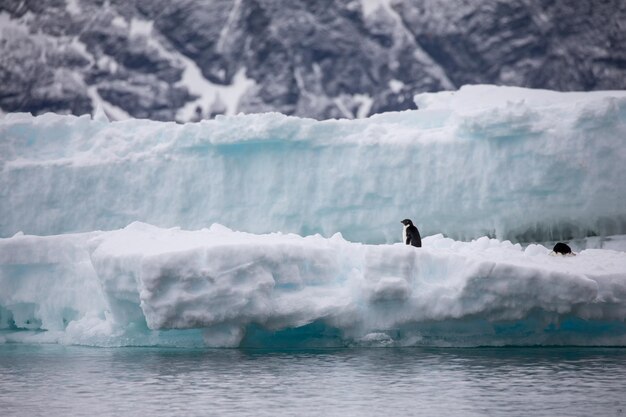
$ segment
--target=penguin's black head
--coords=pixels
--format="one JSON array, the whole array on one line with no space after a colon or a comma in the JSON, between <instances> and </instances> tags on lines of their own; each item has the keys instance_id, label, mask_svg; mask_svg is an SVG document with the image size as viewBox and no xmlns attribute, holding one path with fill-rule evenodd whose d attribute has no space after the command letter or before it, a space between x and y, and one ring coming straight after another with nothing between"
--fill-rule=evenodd
<instances>
[{"instance_id":1,"label":"penguin's black head","mask_svg":"<svg viewBox=\"0 0 626 417\"><path fill-rule=\"evenodd\" d=\"M402 224L406 226L410 226L413 225L412 221L409 219L405 219L401 221Z\"/></svg>"}]
</instances>

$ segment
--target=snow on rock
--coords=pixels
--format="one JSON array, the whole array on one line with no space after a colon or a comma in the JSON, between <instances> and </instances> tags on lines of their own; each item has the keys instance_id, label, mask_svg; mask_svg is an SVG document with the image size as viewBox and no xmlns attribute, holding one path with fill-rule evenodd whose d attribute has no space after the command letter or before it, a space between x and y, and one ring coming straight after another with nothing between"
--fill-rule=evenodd
<instances>
[{"instance_id":1,"label":"snow on rock","mask_svg":"<svg viewBox=\"0 0 626 417\"><path fill-rule=\"evenodd\" d=\"M250 347L288 346L295 341L305 346L390 346L423 345L451 346L552 344L621 345L626 344L626 252L601 249L586 249L571 257L551 256L550 249L537 244L527 247L484 237L465 243L438 235L425 237L423 249L402 245L367 245L346 241L339 233L330 238L277 233L258 235L234 231L218 224L198 231L160 228L136 221L121 230L41 237L20 234L0 240L0 324L2 341L50 342L104 346L136 345Z\"/></svg>"},{"instance_id":2,"label":"snow on rock","mask_svg":"<svg viewBox=\"0 0 626 417\"><path fill-rule=\"evenodd\" d=\"M137 220L164 227L199 229L215 222L252 233L285 232L330 236L340 231L347 239L371 243L390 243L400 241L399 219L411 217L424 235L442 233L456 239L467 240L487 235L516 242L539 242L558 239L625 234L626 226L626 91L567 93L494 86L466 86L457 91L417 95L419 110L376 115L367 119L318 121L275 114L240 115L185 125L135 120L114 122L77 116L9 114L0 118L0 236L8 237L21 230L28 234L44 235L117 229Z\"/></svg>"}]
</instances>

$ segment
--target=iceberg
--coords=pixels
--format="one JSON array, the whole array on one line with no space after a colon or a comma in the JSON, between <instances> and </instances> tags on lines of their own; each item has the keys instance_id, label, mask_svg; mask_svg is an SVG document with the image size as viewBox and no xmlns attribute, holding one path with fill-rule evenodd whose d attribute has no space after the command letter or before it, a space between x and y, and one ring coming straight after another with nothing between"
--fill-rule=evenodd
<instances>
[{"instance_id":1,"label":"iceberg","mask_svg":"<svg viewBox=\"0 0 626 417\"><path fill-rule=\"evenodd\" d=\"M0 117L0 342L57 343L96 346L324 347L379 346L626 345L626 101L626 91L566 93L493 86L466 86L457 91L416 95L419 110L376 115L367 119L318 121L275 114L236 115L183 125L142 120L110 121L104 117L12 114ZM424 237L422 249L399 244L403 218L412 218ZM551 243L566 238L578 254L570 257L550 256Z\"/></svg>"},{"instance_id":2,"label":"iceberg","mask_svg":"<svg viewBox=\"0 0 626 417\"><path fill-rule=\"evenodd\" d=\"M307 235L319 233L327 237L339 232L349 240L370 243L392 243L399 240L398 220L411 217L423 235L442 234L461 241L488 236L517 243L626 234L626 91L565 93L509 87L467 86L457 91L416 95L419 110L376 115L367 119L318 121L275 114L236 115L183 125L142 120L111 122L103 118L54 115L4 114L0 119L0 237L9 237L20 231L37 236L120 229L137 220L161 227L200 229L214 223L257 234L279 231Z\"/></svg>"},{"instance_id":3,"label":"iceberg","mask_svg":"<svg viewBox=\"0 0 626 417\"><path fill-rule=\"evenodd\" d=\"M375 346L626 345L626 236L614 238L613 245L623 250L586 249L573 256L551 256L550 249L538 244L526 246L484 237L464 243L439 235L424 237L422 248L396 244L372 245L350 242L338 233L329 238L278 233L260 235L231 230L219 224L197 231L161 228L137 221L120 230L48 236L17 235L0 241L0 342L62 343L101 346L322 347Z\"/></svg>"}]
</instances>

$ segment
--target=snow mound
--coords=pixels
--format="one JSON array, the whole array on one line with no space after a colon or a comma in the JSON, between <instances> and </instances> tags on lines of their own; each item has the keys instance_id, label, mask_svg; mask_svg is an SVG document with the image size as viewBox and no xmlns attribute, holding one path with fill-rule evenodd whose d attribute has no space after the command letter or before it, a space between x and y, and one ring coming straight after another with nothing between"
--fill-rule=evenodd
<instances>
[{"instance_id":1,"label":"snow mound","mask_svg":"<svg viewBox=\"0 0 626 417\"><path fill-rule=\"evenodd\" d=\"M277 233L258 235L234 231L220 225L196 231L160 228L136 221L122 230L41 237L21 234L0 240L0 329L0 339L6 342L44 342L112 346L134 345L243 347L334 346L408 346L427 345L448 346L562 344L601 345L626 345L626 252L601 249L586 249L572 257L550 256L550 249L540 245L523 246L485 237L464 243L439 235L425 237L423 249L402 245L370 245L348 242L339 233L330 238Z\"/></svg>"}]
</instances>

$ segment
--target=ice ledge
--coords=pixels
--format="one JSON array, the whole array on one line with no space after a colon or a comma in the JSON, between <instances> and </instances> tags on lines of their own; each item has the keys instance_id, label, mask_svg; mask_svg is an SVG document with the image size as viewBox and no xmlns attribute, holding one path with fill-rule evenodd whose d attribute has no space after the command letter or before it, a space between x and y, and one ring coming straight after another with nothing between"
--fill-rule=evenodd
<instances>
[{"instance_id":1,"label":"ice ledge","mask_svg":"<svg viewBox=\"0 0 626 417\"><path fill-rule=\"evenodd\" d=\"M574 333L578 344L626 344L624 321L626 317L626 252L607 250L585 250L570 258L549 256L550 249L536 244L527 248L485 237L469 242L458 242L440 235L425 237L423 249L397 245L365 245L346 241L338 234L330 238L277 233L260 235L232 231L220 225L196 231L160 228L135 222L121 231L42 237L20 235L0 241L0 320L3 328L49 330L55 341L103 345L123 343L165 343L153 333L166 330L172 337L186 340L188 329L202 329L204 343L213 346L238 346L252 327L271 334L317 323L336 331L344 342L415 344L430 344L435 336L454 345L457 336L463 334L464 344L543 343L549 328L551 343L571 343L557 331L564 321L587 323ZM593 327L593 334L585 333L594 322L619 326L608 335ZM509 329L502 335L502 325Z\"/></svg>"},{"instance_id":2,"label":"ice ledge","mask_svg":"<svg viewBox=\"0 0 626 417\"><path fill-rule=\"evenodd\" d=\"M398 220L411 216L424 235L441 233L464 241L486 235L520 242L626 234L626 142L626 91L567 93L494 86L465 86L458 91L419 95L417 100L423 103L419 110L376 115L367 119L317 121L276 114L239 115L184 125L136 120L110 123L81 117L47 114L37 117L9 114L0 119L0 235L8 238L20 230L28 234L53 235L75 231L116 230L137 219L162 226L180 226L194 230L216 222L257 233L279 230L303 235L318 232L328 236L339 231L349 239L371 243L390 243L398 240Z\"/></svg>"},{"instance_id":3,"label":"ice ledge","mask_svg":"<svg viewBox=\"0 0 626 417\"><path fill-rule=\"evenodd\" d=\"M540 89L532 89L519 87L488 85L464 85L459 90L417 94L413 99L420 110L449 110L459 114L468 115L475 114L491 110L521 107L533 108L539 111L554 108L568 107L572 110L580 111L598 106L598 103L615 103L618 99L621 103L626 97L626 91L620 90L580 92L565 92Z\"/></svg>"}]
</instances>

